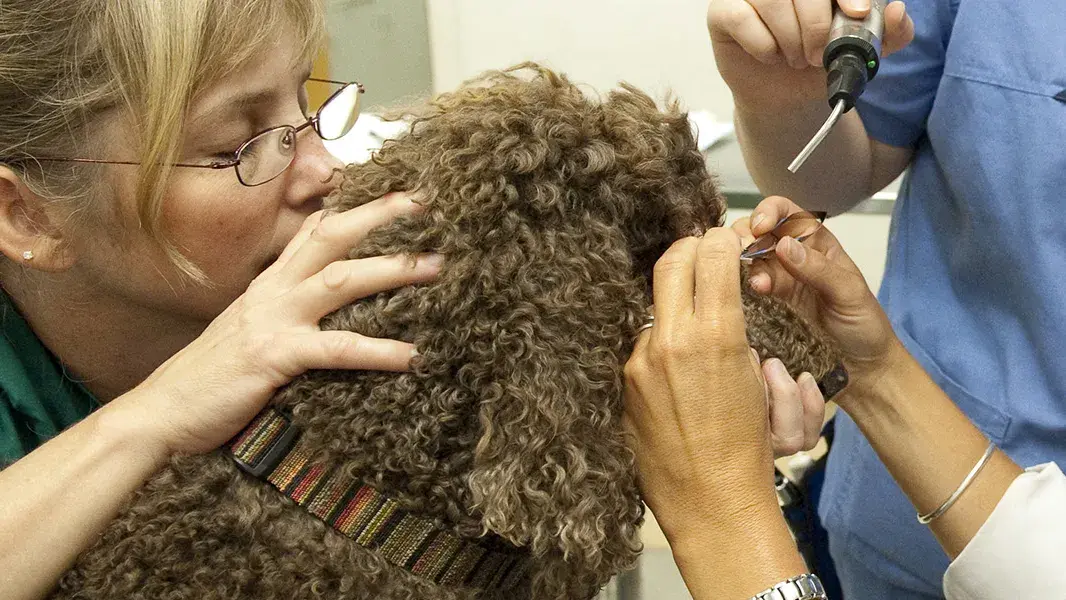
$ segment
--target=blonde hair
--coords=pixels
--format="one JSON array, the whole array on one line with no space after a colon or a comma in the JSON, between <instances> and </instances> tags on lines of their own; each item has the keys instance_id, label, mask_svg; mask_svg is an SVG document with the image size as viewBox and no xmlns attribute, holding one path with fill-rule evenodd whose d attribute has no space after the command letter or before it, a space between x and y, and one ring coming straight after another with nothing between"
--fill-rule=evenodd
<instances>
[{"instance_id":1,"label":"blonde hair","mask_svg":"<svg viewBox=\"0 0 1066 600\"><path fill-rule=\"evenodd\" d=\"M146 231L184 273L203 283L203 274L159 229L168 179L181 150L185 118L193 100L207 88L276 44L277 32L287 28L302 45L297 57L310 63L324 40L324 6L320 0L0 0L0 162L17 170L34 192L58 202L67 201L70 215L88 212L93 188L84 165L34 161L35 156L55 156L59 147L65 157L99 150L89 133L95 117L110 109L127 110L139 135L140 178L137 188L137 225ZM116 156L90 156L103 160Z\"/></svg>"}]
</instances>

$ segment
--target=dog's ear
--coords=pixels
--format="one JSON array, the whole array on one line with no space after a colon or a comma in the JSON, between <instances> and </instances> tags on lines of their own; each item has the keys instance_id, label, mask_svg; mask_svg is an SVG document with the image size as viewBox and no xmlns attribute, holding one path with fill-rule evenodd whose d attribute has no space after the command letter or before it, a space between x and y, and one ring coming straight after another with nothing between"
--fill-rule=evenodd
<instances>
[{"instance_id":1,"label":"dog's ear","mask_svg":"<svg viewBox=\"0 0 1066 600\"><path fill-rule=\"evenodd\" d=\"M601 576L605 579L631 565L639 552L638 529L643 513L634 477L633 457L624 440L621 426L623 367L632 335L643 313L641 281L624 275L632 268L624 252L604 252L592 257L584 244L619 244L608 227L593 227L581 236L559 236L552 251L529 256L535 262L520 270L510 283L516 296L523 296L523 290L534 290L533 295L517 299L490 327L495 347L485 352L493 363L492 376L475 384L481 430L469 483L475 506L486 529L530 550L545 565L564 559L569 570L585 571L586 578ZM545 277L550 277L558 284L545 288Z\"/></svg>"}]
</instances>

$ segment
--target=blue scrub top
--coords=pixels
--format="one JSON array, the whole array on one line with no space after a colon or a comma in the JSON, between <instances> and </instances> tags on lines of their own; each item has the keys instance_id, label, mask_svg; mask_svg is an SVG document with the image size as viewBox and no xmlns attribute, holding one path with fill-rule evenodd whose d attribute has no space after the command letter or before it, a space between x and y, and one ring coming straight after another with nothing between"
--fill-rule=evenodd
<instances>
[{"instance_id":1,"label":"blue scrub top","mask_svg":"<svg viewBox=\"0 0 1066 600\"><path fill-rule=\"evenodd\" d=\"M895 207L881 300L906 347L981 430L1024 467L1052 460L1066 468L1066 2L1017 0L908 0L907 8L916 24L916 40L905 50L886 59L858 106L870 136L891 145L916 148L915 158ZM864 570L902 589L938 596L948 559L927 529L916 522L914 510L849 418L839 418L820 512L830 533L834 557L861 562ZM871 589L857 598L881 597Z\"/></svg>"}]
</instances>

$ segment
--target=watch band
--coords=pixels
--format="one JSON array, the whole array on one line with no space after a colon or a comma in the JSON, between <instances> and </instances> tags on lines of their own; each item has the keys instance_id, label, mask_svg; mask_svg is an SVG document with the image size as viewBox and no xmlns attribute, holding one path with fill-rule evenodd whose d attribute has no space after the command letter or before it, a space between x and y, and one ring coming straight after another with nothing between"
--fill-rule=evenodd
<instances>
[{"instance_id":1,"label":"watch band","mask_svg":"<svg viewBox=\"0 0 1066 600\"><path fill-rule=\"evenodd\" d=\"M816 574L804 574L779 583L772 587L754 596L750 600L828 600L824 588Z\"/></svg>"}]
</instances>

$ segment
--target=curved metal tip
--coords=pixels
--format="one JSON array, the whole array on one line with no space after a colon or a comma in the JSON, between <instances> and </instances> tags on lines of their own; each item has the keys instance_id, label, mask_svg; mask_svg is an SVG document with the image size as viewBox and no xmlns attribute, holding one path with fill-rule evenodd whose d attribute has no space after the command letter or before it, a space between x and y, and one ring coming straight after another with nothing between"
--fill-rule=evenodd
<instances>
[{"instance_id":1,"label":"curved metal tip","mask_svg":"<svg viewBox=\"0 0 1066 600\"><path fill-rule=\"evenodd\" d=\"M807 160L828 135L832 128L840 118L844 112L845 108L845 103L842 99L836 105L823 125L788 167L788 170L794 174L798 171Z\"/></svg>"}]
</instances>

